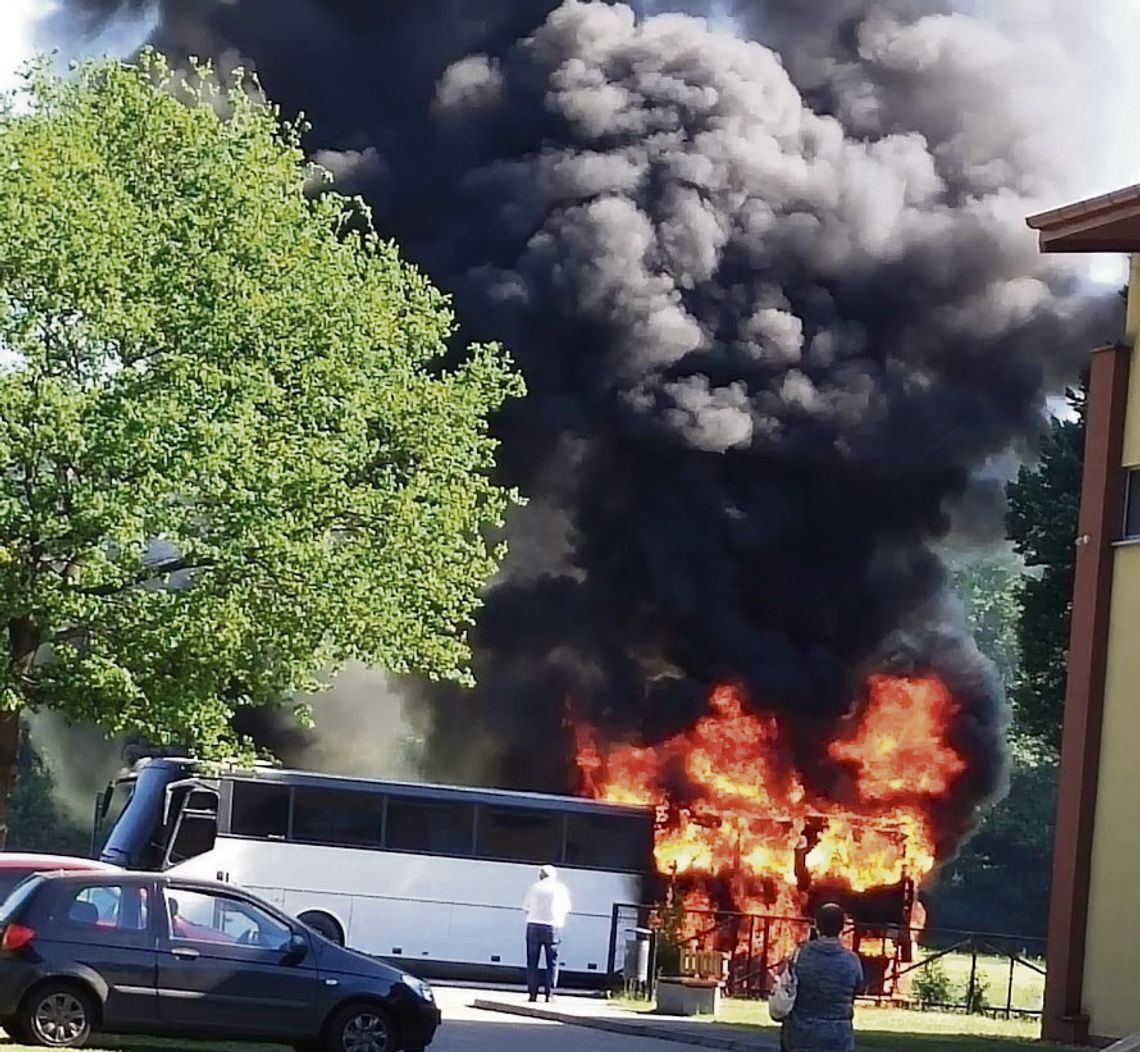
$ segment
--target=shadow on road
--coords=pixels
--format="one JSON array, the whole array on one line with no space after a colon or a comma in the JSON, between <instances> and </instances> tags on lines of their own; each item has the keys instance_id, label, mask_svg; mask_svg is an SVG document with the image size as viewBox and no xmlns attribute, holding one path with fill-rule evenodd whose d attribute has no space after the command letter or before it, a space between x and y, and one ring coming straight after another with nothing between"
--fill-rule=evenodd
<instances>
[{"instance_id":1,"label":"shadow on road","mask_svg":"<svg viewBox=\"0 0 1140 1052\"><path fill-rule=\"evenodd\" d=\"M683 1052L683 1047L676 1044L606 1033L558 1024L508 1020L493 1015L447 1019L427 1052L587 1052ZM99 1036L90 1045L92 1052L168 1052L291 1052L279 1046L226 1043L200 1043L177 1039ZM35 1052L28 1047L11 1043L7 1038L0 1036L0 1052Z\"/></svg>"}]
</instances>

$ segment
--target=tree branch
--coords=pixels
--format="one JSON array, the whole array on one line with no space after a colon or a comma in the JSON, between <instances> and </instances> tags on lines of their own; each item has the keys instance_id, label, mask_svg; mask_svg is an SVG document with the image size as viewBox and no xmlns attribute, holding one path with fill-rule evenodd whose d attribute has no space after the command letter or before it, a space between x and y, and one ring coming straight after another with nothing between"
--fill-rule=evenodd
<instances>
[{"instance_id":1,"label":"tree branch","mask_svg":"<svg viewBox=\"0 0 1140 1052\"><path fill-rule=\"evenodd\" d=\"M75 594L93 597L114 597L175 573L210 569L218 564L213 560L188 560L180 557L153 564L146 567L134 578L126 582L88 587L73 587L67 590Z\"/></svg>"}]
</instances>

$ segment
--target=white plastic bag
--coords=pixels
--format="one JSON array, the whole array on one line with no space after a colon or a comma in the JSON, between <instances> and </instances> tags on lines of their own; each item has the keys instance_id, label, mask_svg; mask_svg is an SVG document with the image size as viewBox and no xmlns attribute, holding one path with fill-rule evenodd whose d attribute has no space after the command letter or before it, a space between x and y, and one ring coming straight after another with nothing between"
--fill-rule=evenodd
<instances>
[{"instance_id":1,"label":"white plastic bag","mask_svg":"<svg viewBox=\"0 0 1140 1052\"><path fill-rule=\"evenodd\" d=\"M795 969L797 953L793 956L777 979L768 999L768 1010L771 1019L776 1022L782 1022L790 1016L794 1007L798 991L798 981Z\"/></svg>"}]
</instances>

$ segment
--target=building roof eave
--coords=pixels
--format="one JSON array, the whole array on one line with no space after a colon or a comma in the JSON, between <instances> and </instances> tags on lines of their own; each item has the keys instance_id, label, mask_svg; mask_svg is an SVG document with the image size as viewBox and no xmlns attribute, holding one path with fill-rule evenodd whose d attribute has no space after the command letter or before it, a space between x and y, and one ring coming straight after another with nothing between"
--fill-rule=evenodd
<instances>
[{"instance_id":1,"label":"building roof eave","mask_svg":"<svg viewBox=\"0 0 1140 1052\"><path fill-rule=\"evenodd\" d=\"M1140 250L1140 183L1104 195L1067 205L1029 217L1026 222L1030 228L1038 231L1041 251L1049 253L1112 252L1129 253Z\"/></svg>"}]
</instances>

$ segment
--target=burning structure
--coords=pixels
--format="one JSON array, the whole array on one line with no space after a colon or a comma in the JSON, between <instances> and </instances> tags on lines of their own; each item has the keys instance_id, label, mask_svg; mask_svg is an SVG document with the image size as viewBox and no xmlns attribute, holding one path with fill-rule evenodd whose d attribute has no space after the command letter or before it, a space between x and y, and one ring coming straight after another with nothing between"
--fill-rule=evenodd
<instances>
[{"instance_id":1,"label":"burning structure","mask_svg":"<svg viewBox=\"0 0 1140 1052\"><path fill-rule=\"evenodd\" d=\"M1071 98L1060 48L969 15L950 0L647 0L635 6L598 0L467 0L369 5L337 0L158 0L157 46L252 67L273 99L313 121L312 152L344 189L365 195L379 225L453 295L468 338L503 339L525 373L530 396L498 420L502 475L531 498L508 527L511 554L472 635L476 692L408 682L404 689L427 723L429 776L654 802L664 809L657 858L691 901L800 914L817 888L897 902L895 922L905 921L914 885L955 850L1004 781L1005 701L947 589L937 546L951 534L1000 536L1001 484L986 475L990 460L1038 433L1047 395L1074 376L1096 315L1069 272L1038 256L1022 217L1065 191L1056 181ZM108 14L120 0L70 0L69 14Z\"/></svg>"},{"instance_id":2,"label":"burning structure","mask_svg":"<svg viewBox=\"0 0 1140 1052\"><path fill-rule=\"evenodd\" d=\"M589 728L574 723L584 793L618 803L657 805L655 860L686 913L681 933L692 940L711 933L733 957L744 954L744 966L752 971L758 948L767 962L783 959L802 932L794 922L830 900L844 904L857 922L854 938L871 968L872 990L888 991L894 956L908 961L913 931L924 923L914 890L937 862L935 810L967 768L964 758L945 740L954 716L954 700L936 679L871 676L865 711L827 745L828 756L848 782L846 793L824 796L807 788L782 738L780 718L749 713L738 688L718 687L711 694L708 713L689 730L654 746L601 746ZM738 925L701 933L709 910L754 913L777 922L766 926L763 948L754 945L754 926L747 928L747 951Z\"/></svg>"}]
</instances>

